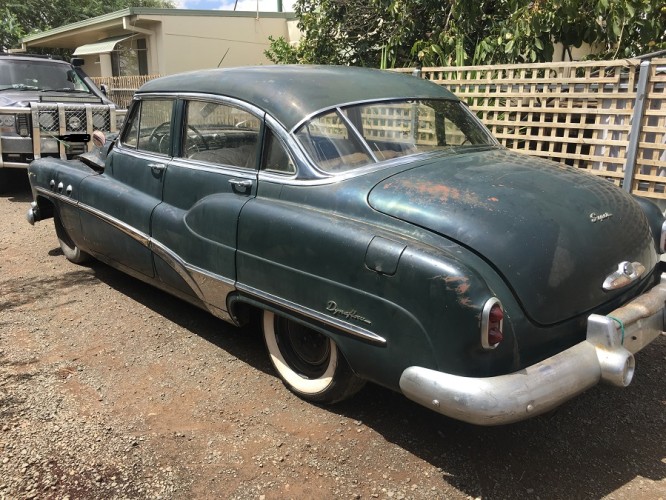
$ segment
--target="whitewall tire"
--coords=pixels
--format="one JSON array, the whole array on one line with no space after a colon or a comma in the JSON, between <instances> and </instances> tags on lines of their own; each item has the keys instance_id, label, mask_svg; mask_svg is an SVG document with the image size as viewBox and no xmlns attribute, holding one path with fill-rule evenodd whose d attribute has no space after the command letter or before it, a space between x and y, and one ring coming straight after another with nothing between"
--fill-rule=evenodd
<instances>
[{"instance_id":1,"label":"whitewall tire","mask_svg":"<svg viewBox=\"0 0 666 500\"><path fill-rule=\"evenodd\" d=\"M263 331L266 344L272 364L285 385L293 392L304 399L320 403L335 403L351 396L361 389L365 382L355 375L332 339L303 325L268 311L263 311Z\"/></svg>"}]
</instances>

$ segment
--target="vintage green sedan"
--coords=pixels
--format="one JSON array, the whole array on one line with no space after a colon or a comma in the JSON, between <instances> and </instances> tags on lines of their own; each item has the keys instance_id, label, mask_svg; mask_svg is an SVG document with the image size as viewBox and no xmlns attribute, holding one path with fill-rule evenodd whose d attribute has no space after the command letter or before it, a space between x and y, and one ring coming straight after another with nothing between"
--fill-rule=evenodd
<instances>
[{"instance_id":1,"label":"vintage green sedan","mask_svg":"<svg viewBox=\"0 0 666 500\"><path fill-rule=\"evenodd\" d=\"M28 167L34 200L26 217L32 223L52 217L63 254L73 263L83 263L91 256L239 325L260 313L267 349L276 372L290 390L313 403L334 403L355 394L367 380L388 387L441 414L481 425L510 423L543 413L602 381L626 387L634 374L634 354L657 338L663 330L666 283L659 264L665 245L664 218L655 205L632 196L607 181L561 164L512 153L500 146L464 104L442 87L407 75L350 67L283 66L209 70L159 78L144 85L137 93L119 136L106 138L96 132L97 150L72 161L42 158Z\"/></svg>"}]
</instances>

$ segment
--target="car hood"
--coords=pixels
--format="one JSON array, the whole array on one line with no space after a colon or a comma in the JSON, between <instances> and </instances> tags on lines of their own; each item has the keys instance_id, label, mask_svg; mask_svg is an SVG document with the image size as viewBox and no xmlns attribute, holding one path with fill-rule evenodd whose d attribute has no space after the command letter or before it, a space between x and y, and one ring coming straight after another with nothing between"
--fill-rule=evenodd
<instances>
[{"instance_id":1,"label":"car hood","mask_svg":"<svg viewBox=\"0 0 666 500\"><path fill-rule=\"evenodd\" d=\"M500 149L442 157L386 178L375 186L369 194L369 204L378 211L422 227L456 241L483 257L501 274L520 302L526 314L539 324L554 324L595 308L625 292L627 288L610 292L604 291L602 285L607 276L617 270L621 261L641 262L649 272L656 264L657 256L646 217L632 197L609 182L573 168Z\"/></svg>"}]
</instances>

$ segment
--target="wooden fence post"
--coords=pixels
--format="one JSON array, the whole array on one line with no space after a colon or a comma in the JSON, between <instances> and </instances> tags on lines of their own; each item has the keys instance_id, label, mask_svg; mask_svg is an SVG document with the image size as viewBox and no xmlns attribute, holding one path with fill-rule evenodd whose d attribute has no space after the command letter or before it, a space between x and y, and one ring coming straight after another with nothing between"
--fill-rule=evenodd
<instances>
[{"instance_id":1,"label":"wooden fence post","mask_svg":"<svg viewBox=\"0 0 666 500\"><path fill-rule=\"evenodd\" d=\"M627 149L626 160L624 168L624 173L623 188L630 193L632 192L639 145L643 122L645 108L646 94L649 81L649 77L651 61L649 59L641 62L640 69L639 78L636 91L636 98L633 111Z\"/></svg>"}]
</instances>

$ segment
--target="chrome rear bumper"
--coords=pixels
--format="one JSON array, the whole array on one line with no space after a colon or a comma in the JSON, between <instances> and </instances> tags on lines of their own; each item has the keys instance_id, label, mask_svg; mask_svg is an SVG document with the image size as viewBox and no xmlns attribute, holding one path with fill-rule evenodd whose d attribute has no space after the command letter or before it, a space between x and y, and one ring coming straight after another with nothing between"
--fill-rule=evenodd
<instances>
[{"instance_id":1,"label":"chrome rear bumper","mask_svg":"<svg viewBox=\"0 0 666 500\"><path fill-rule=\"evenodd\" d=\"M663 332L666 297L666 273L661 276L660 284L606 316L589 315L586 340L562 352L515 373L487 378L462 377L415 366L407 368L401 375L400 388L406 397L447 416L478 425L497 425L515 422L546 412L602 381L623 387L631 382L635 368L634 354L656 339Z\"/></svg>"}]
</instances>

